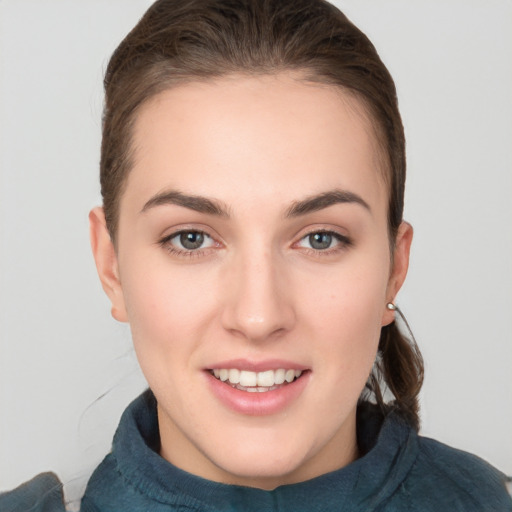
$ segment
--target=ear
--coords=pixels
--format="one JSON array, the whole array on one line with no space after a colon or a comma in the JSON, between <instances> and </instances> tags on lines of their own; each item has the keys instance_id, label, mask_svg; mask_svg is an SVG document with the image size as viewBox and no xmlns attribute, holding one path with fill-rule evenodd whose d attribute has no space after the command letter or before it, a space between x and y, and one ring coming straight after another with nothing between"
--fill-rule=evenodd
<instances>
[{"instance_id":1,"label":"ear","mask_svg":"<svg viewBox=\"0 0 512 512\"><path fill-rule=\"evenodd\" d=\"M395 319L395 312L387 309L386 304L390 302L394 302L396 296L405 280L407 274L409 263L410 249L413 237L413 227L408 223L403 221L398 230L393 257L393 264L391 270L387 288L385 309L382 320L382 325L388 325Z\"/></svg>"},{"instance_id":2,"label":"ear","mask_svg":"<svg viewBox=\"0 0 512 512\"><path fill-rule=\"evenodd\" d=\"M113 317L120 322L127 322L128 318L125 306L121 283L119 277L117 256L107 228L103 208L98 207L91 210L89 214L90 236L90 240L98 274L104 290L110 300L112 305L111 312Z\"/></svg>"}]
</instances>

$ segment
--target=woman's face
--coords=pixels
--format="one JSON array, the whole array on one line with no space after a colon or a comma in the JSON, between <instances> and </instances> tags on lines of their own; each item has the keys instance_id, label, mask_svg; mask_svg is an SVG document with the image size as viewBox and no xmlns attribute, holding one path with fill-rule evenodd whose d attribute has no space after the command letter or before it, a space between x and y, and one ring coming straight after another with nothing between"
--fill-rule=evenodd
<instances>
[{"instance_id":1,"label":"woman's face","mask_svg":"<svg viewBox=\"0 0 512 512\"><path fill-rule=\"evenodd\" d=\"M213 480L268 488L307 479L345 465L356 458L355 407L375 360L381 326L391 322L394 314L386 309L405 277L411 232L405 224L401 228L392 266L386 219L388 197L374 132L359 102L339 89L307 83L290 74L258 77L235 76L208 83L192 83L164 92L143 106L136 120L133 143L134 163L121 199L117 251L112 247L99 209L91 213L93 246L103 284L112 301L114 317L130 323L135 349L145 376L158 401L162 456L185 470Z\"/></svg>"}]
</instances>

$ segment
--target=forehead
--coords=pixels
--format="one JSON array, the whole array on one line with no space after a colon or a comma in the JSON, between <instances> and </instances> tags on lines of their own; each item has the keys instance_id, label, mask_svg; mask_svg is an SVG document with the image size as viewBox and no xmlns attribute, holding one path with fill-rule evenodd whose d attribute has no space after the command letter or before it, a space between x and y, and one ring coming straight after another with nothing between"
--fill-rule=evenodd
<instances>
[{"instance_id":1,"label":"forehead","mask_svg":"<svg viewBox=\"0 0 512 512\"><path fill-rule=\"evenodd\" d=\"M129 176L125 195L139 198L140 202L162 189L171 188L219 198L230 202L249 194L256 197L260 192L282 198L316 193L328 188L356 188L358 193L364 192L370 202L385 202L386 193L377 137L363 104L354 95L335 87L305 81L295 74L285 73L279 75L251 77L237 75L213 81L187 83L161 93L142 106L136 119L133 136L134 164Z\"/></svg>"}]
</instances>

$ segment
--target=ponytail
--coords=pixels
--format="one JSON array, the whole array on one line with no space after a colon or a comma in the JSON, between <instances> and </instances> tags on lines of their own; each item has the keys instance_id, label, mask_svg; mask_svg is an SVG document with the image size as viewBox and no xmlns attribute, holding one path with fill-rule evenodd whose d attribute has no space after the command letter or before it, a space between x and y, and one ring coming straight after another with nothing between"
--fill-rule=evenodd
<instances>
[{"instance_id":1,"label":"ponytail","mask_svg":"<svg viewBox=\"0 0 512 512\"><path fill-rule=\"evenodd\" d=\"M424 374L423 359L412 334L410 340L403 335L395 321L389 325L382 327L377 358L373 369L366 386L367 394L372 396L383 412L387 413L394 410L418 431L420 425L418 396L423 382ZM386 403L384 396L388 390L395 398ZM408 328L407 323L399 310L398 311Z\"/></svg>"}]
</instances>

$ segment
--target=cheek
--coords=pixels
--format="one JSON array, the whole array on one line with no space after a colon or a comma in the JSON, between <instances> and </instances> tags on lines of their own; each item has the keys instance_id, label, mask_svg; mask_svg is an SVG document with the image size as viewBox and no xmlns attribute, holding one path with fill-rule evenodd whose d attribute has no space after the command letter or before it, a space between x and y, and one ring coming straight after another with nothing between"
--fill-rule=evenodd
<instances>
[{"instance_id":1,"label":"cheek","mask_svg":"<svg viewBox=\"0 0 512 512\"><path fill-rule=\"evenodd\" d=\"M303 288L297 295L304 297L305 311L314 311L323 324L341 324L345 326L344 330L363 325L367 323L380 325L381 318L384 311L386 292L389 275L389 254L383 251L368 253L365 258L359 258L357 254L347 260L346 264L326 269L312 277L304 273Z\"/></svg>"},{"instance_id":2,"label":"cheek","mask_svg":"<svg viewBox=\"0 0 512 512\"><path fill-rule=\"evenodd\" d=\"M303 293L308 299L302 306L303 315L308 317L314 330L314 337L324 353L332 358L324 362L329 371L340 372L333 378L349 382L365 382L376 355L381 329L382 317L385 311L385 302L388 274L388 255L383 252L381 258L378 252L376 257L356 265L351 265L330 273L329 278L324 281L325 292L312 282L306 285Z\"/></svg>"},{"instance_id":3,"label":"cheek","mask_svg":"<svg viewBox=\"0 0 512 512\"><path fill-rule=\"evenodd\" d=\"M163 366L179 359L180 354L193 351L211 322L216 302L214 280L215 276L199 272L189 267L172 267L163 257L163 262L155 261L138 265L136 261L126 261L127 278L123 283L123 291L135 349L142 367L149 365Z\"/></svg>"}]
</instances>

